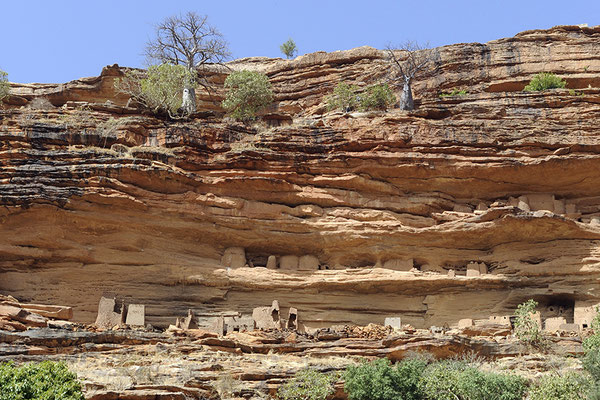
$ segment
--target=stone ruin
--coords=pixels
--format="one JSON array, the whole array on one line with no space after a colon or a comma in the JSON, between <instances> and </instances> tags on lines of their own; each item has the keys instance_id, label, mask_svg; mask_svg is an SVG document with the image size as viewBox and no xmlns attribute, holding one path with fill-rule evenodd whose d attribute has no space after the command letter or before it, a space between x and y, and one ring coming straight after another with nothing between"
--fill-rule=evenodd
<instances>
[{"instance_id":1,"label":"stone ruin","mask_svg":"<svg viewBox=\"0 0 600 400\"><path fill-rule=\"evenodd\" d=\"M252 317L255 322L256 329L262 329L267 330L271 329L278 330L282 327L280 316L280 309L278 301L275 299L270 307L258 307L253 309Z\"/></svg>"},{"instance_id":2,"label":"stone ruin","mask_svg":"<svg viewBox=\"0 0 600 400\"><path fill-rule=\"evenodd\" d=\"M575 219L581 216L576 204L563 199L557 199L554 194L542 193L533 193L505 199L501 199L489 204L484 202L479 202L476 207L470 204L458 203L453 206L453 212L465 214L480 213L487 211L489 208L504 207L515 207L527 212L541 212L540 216L545 212L562 215Z\"/></svg>"},{"instance_id":3,"label":"stone ruin","mask_svg":"<svg viewBox=\"0 0 600 400\"><path fill-rule=\"evenodd\" d=\"M234 332L238 332L251 331L256 329L269 330L277 330L286 329L304 332L304 326L299 323L299 314L296 308L290 307L288 312L287 321L281 318L279 302L275 299L270 307L258 307L253 309L252 316L244 316L237 312L231 312L226 315L214 316L213 314L197 315L192 310L188 310L188 315L184 318L177 318L174 328L187 330L192 329L200 329L215 333L221 336Z\"/></svg>"},{"instance_id":4,"label":"stone ruin","mask_svg":"<svg viewBox=\"0 0 600 400\"><path fill-rule=\"evenodd\" d=\"M414 267L414 261L411 257L411 259L392 259L388 260L383 263L383 268L398 271L402 271L406 272L411 271Z\"/></svg>"},{"instance_id":5,"label":"stone ruin","mask_svg":"<svg viewBox=\"0 0 600 400\"><path fill-rule=\"evenodd\" d=\"M145 326L145 306L141 304L126 304L124 300L118 301L115 295L103 295L99 302L97 318L95 324L98 327L104 329L111 329L115 327L120 327L125 325L132 326Z\"/></svg>"},{"instance_id":6,"label":"stone ruin","mask_svg":"<svg viewBox=\"0 0 600 400\"><path fill-rule=\"evenodd\" d=\"M384 321L384 326L388 326L393 328L394 329L400 329L402 328L401 317L386 317Z\"/></svg>"},{"instance_id":7,"label":"stone ruin","mask_svg":"<svg viewBox=\"0 0 600 400\"><path fill-rule=\"evenodd\" d=\"M274 255L271 255L267 257L265 268L270 269L295 270L306 271L320 270L320 262L317 256L311 255L304 255L300 256L294 255L285 255L278 257ZM255 265L250 261L247 260L245 249L241 247L231 247L226 248L221 259L221 266L234 269L238 268L247 267L263 266L261 265Z\"/></svg>"}]
</instances>

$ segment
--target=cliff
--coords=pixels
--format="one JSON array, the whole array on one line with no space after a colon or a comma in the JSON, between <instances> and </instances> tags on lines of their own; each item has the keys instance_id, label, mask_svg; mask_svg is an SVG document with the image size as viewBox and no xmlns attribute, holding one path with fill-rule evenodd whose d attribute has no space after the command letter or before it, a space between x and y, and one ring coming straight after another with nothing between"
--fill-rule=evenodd
<instances>
[{"instance_id":1,"label":"cliff","mask_svg":"<svg viewBox=\"0 0 600 400\"><path fill-rule=\"evenodd\" d=\"M600 137L600 57L597 51L600 28L558 27L548 30L534 30L484 44L460 44L439 48L434 65L414 85L417 110L342 114L326 112L324 99L340 80L364 86L382 80L389 71L382 52L371 48L305 55L293 60L254 58L230 62L231 69L249 68L264 71L272 81L276 101L261 124L248 126L225 120L219 107L225 71L215 69L210 78L217 88L215 94L199 93L200 115L189 122L168 122L127 106L127 98L114 92L114 80L123 73L119 66L106 67L100 76L57 85L13 84L6 108L0 111L0 292L28 302L72 305L76 321L93 322L101 293L111 291L146 305L148 323L167 325L190 308L203 315L231 310L247 313L277 298L283 307L297 307L302 322L313 327L344 323L382 323L385 316L398 316L417 327L457 323L459 319L509 314L528 297L540 301L543 317L563 315L573 323L577 308L599 303L600 271ZM568 89L529 93L521 91L535 73L549 70L566 79ZM232 253L243 257L248 267L229 268ZM438 94L464 88L469 94L441 98ZM276 256L281 269L265 269L269 256ZM295 257L305 256L298 271Z\"/></svg>"}]
</instances>

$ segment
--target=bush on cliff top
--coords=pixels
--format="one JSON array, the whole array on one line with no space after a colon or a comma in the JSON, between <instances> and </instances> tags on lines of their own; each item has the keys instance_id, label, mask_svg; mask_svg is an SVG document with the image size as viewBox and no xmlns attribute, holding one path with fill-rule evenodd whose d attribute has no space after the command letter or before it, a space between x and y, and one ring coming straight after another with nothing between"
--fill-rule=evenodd
<instances>
[{"instance_id":1,"label":"bush on cliff top","mask_svg":"<svg viewBox=\"0 0 600 400\"><path fill-rule=\"evenodd\" d=\"M385 110L391 107L397 100L388 84L382 83L384 84L378 84L367 87L360 97L360 109L364 111L371 110Z\"/></svg>"},{"instance_id":2,"label":"bush on cliff top","mask_svg":"<svg viewBox=\"0 0 600 400\"><path fill-rule=\"evenodd\" d=\"M222 101L222 106L228 113L228 115L237 120L246 121L254 119L259 111L267 107L273 100L273 94L271 85L268 78L265 74L253 71L243 70L234 72L227 77L224 84L225 88L228 89L225 100Z\"/></svg>"},{"instance_id":3,"label":"bush on cliff top","mask_svg":"<svg viewBox=\"0 0 600 400\"><path fill-rule=\"evenodd\" d=\"M327 106L330 111L332 110L339 109L345 112L348 112L356 109L359 104L359 100L357 94L358 87L354 85L350 85L341 81L335 88L332 94L326 98Z\"/></svg>"},{"instance_id":4,"label":"bush on cliff top","mask_svg":"<svg viewBox=\"0 0 600 400\"><path fill-rule=\"evenodd\" d=\"M81 386L75 374L69 371L65 364L47 361L39 363L34 363L17 366L11 363L0 364L0 400L84 400L81 390Z\"/></svg>"},{"instance_id":5,"label":"bush on cliff top","mask_svg":"<svg viewBox=\"0 0 600 400\"><path fill-rule=\"evenodd\" d=\"M145 73L140 71L134 70L126 71L124 77L115 81L115 87L117 91L127 94L134 100L153 113L156 114L166 113L172 118L180 118L186 115L182 108L182 94L187 81L191 81L188 70L182 65L163 64L150 66Z\"/></svg>"},{"instance_id":6,"label":"bush on cliff top","mask_svg":"<svg viewBox=\"0 0 600 400\"><path fill-rule=\"evenodd\" d=\"M542 72L535 75L534 77L526 87L525 85L524 91L540 91L549 89L560 88L565 88L567 84L565 80L555 75L556 74Z\"/></svg>"},{"instance_id":7,"label":"bush on cliff top","mask_svg":"<svg viewBox=\"0 0 600 400\"><path fill-rule=\"evenodd\" d=\"M0 100L1 100L9 94L9 86L7 77L7 73L1 70L0 71Z\"/></svg>"}]
</instances>

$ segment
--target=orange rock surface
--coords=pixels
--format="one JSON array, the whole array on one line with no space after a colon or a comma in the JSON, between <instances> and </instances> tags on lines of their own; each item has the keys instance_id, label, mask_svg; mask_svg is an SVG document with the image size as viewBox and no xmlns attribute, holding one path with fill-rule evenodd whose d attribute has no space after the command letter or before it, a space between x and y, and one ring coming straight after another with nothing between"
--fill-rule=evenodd
<instances>
[{"instance_id":1,"label":"orange rock surface","mask_svg":"<svg viewBox=\"0 0 600 400\"><path fill-rule=\"evenodd\" d=\"M365 86L382 80L389 71L383 52L367 47L338 52L309 54L293 60L254 58L230 62L232 69L250 68L264 71L272 81L276 102L256 128L224 120L219 105L225 72L215 69L211 79L217 86L216 95L200 94L200 116L188 122L166 122L127 106L127 98L114 92L114 81L122 72L118 66L106 67L100 76L57 85L13 84L7 108L0 111L0 291L24 302L73 305L74 321L93 322L99 297L107 290L146 305L147 322L167 326L190 308L201 314L234 310L247 314L278 299L283 309L297 307L301 323L314 327L345 323L382 323L386 316L401 316L403 322L419 327L457 323L461 319L510 314L518 304L532 297L540 302L543 316L551 306L567 307L570 314L576 302L599 303L600 256L600 57L594 47L600 38L600 28L558 27L526 32L484 44L460 44L439 48L435 65L414 84L417 110L341 114L327 112L324 99L340 81ZM521 91L535 73L549 70L566 79L568 88L528 94ZM305 256L302 270L266 269L269 256ZM248 267L226 268L221 261L227 248L244 248ZM465 96L438 97L455 89L469 91ZM308 270L316 257L322 270Z\"/></svg>"}]
</instances>

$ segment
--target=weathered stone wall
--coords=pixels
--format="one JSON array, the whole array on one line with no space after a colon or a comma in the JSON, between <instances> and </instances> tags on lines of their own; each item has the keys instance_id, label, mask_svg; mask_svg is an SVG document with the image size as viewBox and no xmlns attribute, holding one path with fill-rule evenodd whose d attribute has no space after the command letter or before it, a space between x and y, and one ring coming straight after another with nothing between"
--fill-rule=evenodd
<instances>
[{"instance_id":1,"label":"weathered stone wall","mask_svg":"<svg viewBox=\"0 0 600 400\"><path fill-rule=\"evenodd\" d=\"M532 296L544 306L580 301L597 303L600 250L600 136L597 129L600 116L600 57L595 50L600 34L597 29L561 27L545 31L532 31L485 44L461 44L440 48L437 66L415 83L416 112L326 113L322 100L340 80L364 85L376 82L388 72L381 52L369 48L305 55L294 60L246 59L230 63L233 68L258 68L268 73L276 92L276 103L268 113L273 126L254 128L221 120L218 105L220 89L212 99L201 93L202 117L186 123L167 123L125 106L127 100L114 93L113 80L120 75L119 67L107 67L101 76L59 85L13 85L8 109L0 111L0 204L0 291L27 301L73 305L75 320L93 322L101 293L110 291L145 305L146 322L167 325L191 309L204 313L233 310L247 313L278 298L282 308L297 307L306 326L323 326L335 323L382 323L387 316L401 316L402 322L424 327L511 313L517 304ZM519 92L533 74L550 70L566 78L571 88L583 88L576 94L567 89L535 93ZM30 100L46 95L57 108L33 109ZM440 98L438 93L456 88L469 90L466 96ZM215 70L213 82L222 82L224 74Z\"/></svg>"}]
</instances>

